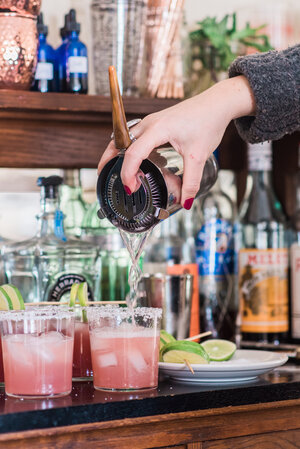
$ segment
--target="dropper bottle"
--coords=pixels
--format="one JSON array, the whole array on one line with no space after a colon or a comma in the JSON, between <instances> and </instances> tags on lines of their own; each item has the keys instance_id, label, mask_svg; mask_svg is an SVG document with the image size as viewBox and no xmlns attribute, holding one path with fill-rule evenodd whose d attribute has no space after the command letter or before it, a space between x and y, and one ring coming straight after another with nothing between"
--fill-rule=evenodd
<instances>
[{"instance_id":1,"label":"dropper bottle","mask_svg":"<svg viewBox=\"0 0 300 449\"><path fill-rule=\"evenodd\" d=\"M58 76L57 85L58 83L58 92L67 92L66 83L66 68L67 64L66 57L66 48L69 41L70 30L69 23L70 22L69 18L69 14L65 14L64 26L60 30L60 34L62 41L61 45L56 49L57 70Z\"/></svg>"},{"instance_id":2,"label":"dropper bottle","mask_svg":"<svg viewBox=\"0 0 300 449\"><path fill-rule=\"evenodd\" d=\"M72 93L86 94L88 91L88 58L86 45L79 40L80 28L80 24L76 20L76 11L72 8L69 13L69 17L70 21L69 25L70 33L69 40L66 49L66 59L67 63L66 78L66 91Z\"/></svg>"},{"instance_id":3,"label":"dropper bottle","mask_svg":"<svg viewBox=\"0 0 300 449\"><path fill-rule=\"evenodd\" d=\"M44 23L43 16L42 12L38 17L37 23L38 39L39 41L37 59L37 66L35 76L35 81L32 90L43 92L53 92L56 90L55 73L55 69L56 61L55 52L51 45L47 43L48 27Z\"/></svg>"}]
</instances>

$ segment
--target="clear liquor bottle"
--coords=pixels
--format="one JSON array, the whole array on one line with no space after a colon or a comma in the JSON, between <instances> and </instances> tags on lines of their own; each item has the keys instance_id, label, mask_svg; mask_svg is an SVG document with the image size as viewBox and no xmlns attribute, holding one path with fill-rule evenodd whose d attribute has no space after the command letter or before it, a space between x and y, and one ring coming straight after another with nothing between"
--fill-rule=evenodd
<instances>
[{"instance_id":1,"label":"clear liquor bottle","mask_svg":"<svg viewBox=\"0 0 300 449\"><path fill-rule=\"evenodd\" d=\"M247 183L246 195L240 210L240 236L241 248L239 254L239 287L242 341L278 344L286 339L288 330L288 252L286 246L286 222L281 205L274 192L272 182L272 151L271 142L265 142L261 144L248 145L248 164L249 172Z\"/></svg>"},{"instance_id":2,"label":"clear liquor bottle","mask_svg":"<svg viewBox=\"0 0 300 449\"><path fill-rule=\"evenodd\" d=\"M64 183L61 187L61 192L60 207L64 214L64 228L66 233L75 237L80 237L82 232L82 223L88 207L87 203L83 200L82 193L82 189L80 177L80 169L65 169L63 175Z\"/></svg>"},{"instance_id":3,"label":"clear liquor bottle","mask_svg":"<svg viewBox=\"0 0 300 449\"><path fill-rule=\"evenodd\" d=\"M167 273L167 267L173 265L182 263L183 255L184 239L180 236L179 225L179 220L180 216L178 213L173 215L166 220L164 220L155 227L149 240L148 243L144 261L144 271L150 274L163 273Z\"/></svg>"},{"instance_id":4,"label":"clear liquor bottle","mask_svg":"<svg viewBox=\"0 0 300 449\"><path fill-rule=\"evenodd\" d=\"M70 238L64 234L63 223L63 215L59 203L59 188L63 179L55 175L47 178L38 178L38 184L41 188L41 213L37 216L38 227L36 236L26 241L6 246L4 252L4 265L7 281L17 286L20 290L26 302L57 301L69 301L69 292L73 283L88 281L89 300L92 300L98 274L97 253L93 245Z\"/></svg>"},{"instance_id":5,"label":"clear liquor bottle","mask_svg":"<svg viewBox=\"0 0 300 449\"><path fill-rule=\"evenodd\" d=\"M232 200L221 188L221 170L217 180L209 193L199 202L193 219L194 223L198 223L198 231L195 238L196 244L196 256L199 272L200 323L201 332L211 331L214 338L221 338L235 340L236 330L236 321L238 310L237 298L235 285L236 281L236 250L235 246L236 216L236 207Z\"/></svg>"},{"instance_id":6,"label":"clear liquor bottle","mask_svg":"<svg viewBox=\"0 0 300 449\"><path fill-rule=\"evenodd\" d=\"M99 267L99 275L97 285L95 291L95 299L103 301L124 301L129 290L128 280L129 270L131 262L129 254L124 244L118 229L110 223L107 219L99 220L97 213L100 204L96 201L88 208L84 217L82 225L82 240L90 242L98 249Z\"/></svg>"}]
</instances>

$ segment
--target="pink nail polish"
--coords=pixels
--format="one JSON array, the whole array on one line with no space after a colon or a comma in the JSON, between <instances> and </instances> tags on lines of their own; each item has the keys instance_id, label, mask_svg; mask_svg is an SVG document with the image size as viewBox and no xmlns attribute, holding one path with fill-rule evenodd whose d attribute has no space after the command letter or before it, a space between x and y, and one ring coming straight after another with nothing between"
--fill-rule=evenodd
<instances>
[{"instance_id":1,"label":"pink nail polish","mask_svg":"<svg viewBox=\"0 0 300 449\"><path fill-rule=\"evenodd\" d=\"M194 200L194 198L190 198L186 200L185 200L184 204L184 208L187 210L190 210L193 204Z\"/></svg>"},{"instance_id":2,"label":"pink nail polish","mask_svg":"<svg viewBox=\"0 0 300 449\"><path fill-rule=\"evenodd\" d=\"M127 195L131 195L132 194L131 190L128 186L124 185L124 189Z\"/></svg>"}]
</instances>

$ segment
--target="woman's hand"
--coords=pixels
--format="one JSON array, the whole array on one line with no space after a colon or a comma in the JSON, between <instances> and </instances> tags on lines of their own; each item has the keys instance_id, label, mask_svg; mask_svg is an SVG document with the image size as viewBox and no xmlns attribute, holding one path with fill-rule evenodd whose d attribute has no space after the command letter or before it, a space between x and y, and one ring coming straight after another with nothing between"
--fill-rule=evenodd
<instances>
[{"instance_id":1,"label":"woman's hand","mask_svg":"<svg viewBox=\"0 0 300 449\"><path fill-rule=\"evenodd\" d=\"M199 189L203 170L206 161L210 155L218 146L230 121L241 116L254 115L255 111L255 103L251 89L247 80L243 75L220 82L202 93L165 110L149 115L130 130L137 140L130 145L125 154L121 175L125 190L129 194L135 191L139 185L137 174L142 161L147 158L153 149L169 142L177 152L181 154L184 160L184 170L181 197L181 204L186 209L190 209L193 203L194 198ZM118 153L112 141L108 146L100 161L98 168L98 173L108 161Z\"/></svg>"}]
</instances>

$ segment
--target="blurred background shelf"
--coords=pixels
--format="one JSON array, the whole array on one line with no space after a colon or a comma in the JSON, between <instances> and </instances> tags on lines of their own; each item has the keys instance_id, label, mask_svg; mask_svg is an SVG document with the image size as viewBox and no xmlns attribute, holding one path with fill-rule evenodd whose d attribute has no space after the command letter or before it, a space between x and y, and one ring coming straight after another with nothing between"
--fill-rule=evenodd
<instances>
[{"instance_id":1,"label":"blurred background shelf","mask_svg":"<svg viewBox=\"0 0 300 449\"><path fill-rule=\"evenodd\" d=\"M77 96L69 94L46 93L0 90L0 167L29 168L93 168L97 166L99 158L108 143L112 131L110 98L101 96L91 95ZM123 100L128 120L146 115L163 109L176 103L174 100L144 99L128 98Z\"/></svg>"}]
</instances>

